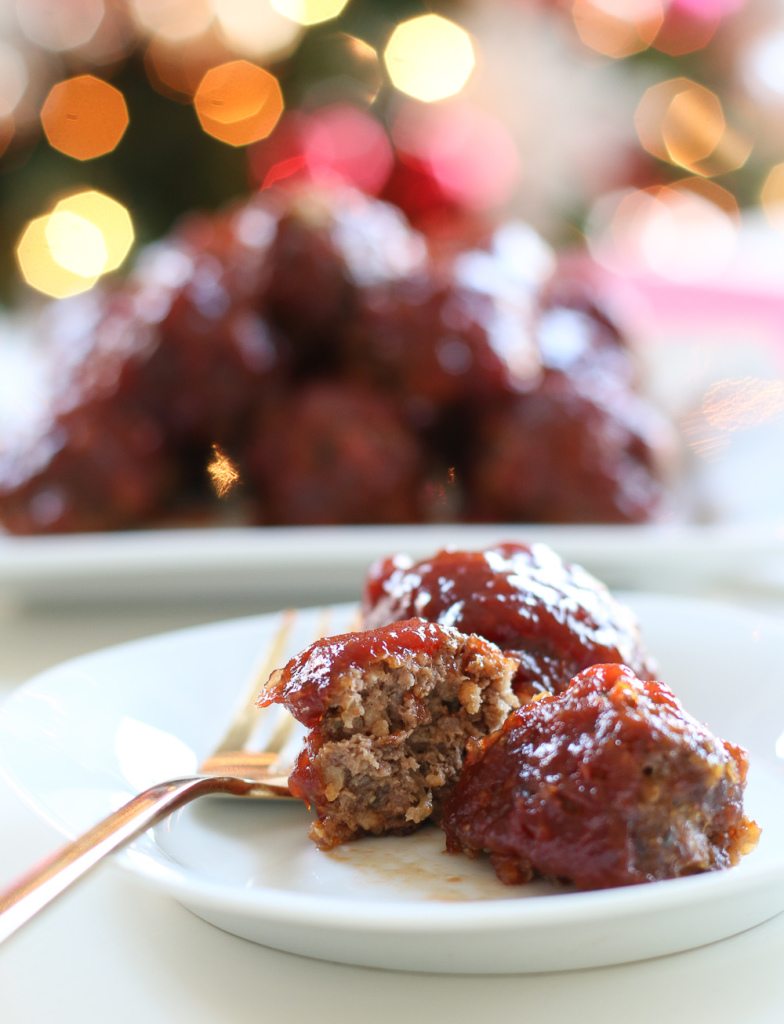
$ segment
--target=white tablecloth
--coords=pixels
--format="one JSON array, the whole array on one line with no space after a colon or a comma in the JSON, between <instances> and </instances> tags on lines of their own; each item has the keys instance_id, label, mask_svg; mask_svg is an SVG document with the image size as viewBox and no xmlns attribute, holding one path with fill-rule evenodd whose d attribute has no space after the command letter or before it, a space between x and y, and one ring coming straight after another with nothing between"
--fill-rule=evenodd
<instances>
[{"instance_id":1,"label":"white tablecloth","mask_svg":"<svg viewBox=\"0 0 784 1024\"><path fill-rule=\"evenodd\" d=\"M209 1024L322 1021L400 1024L401 1019L444 1021L572 1021L690 1022L778 1024L784 1019L784 915L735 938L679 955L610 968L546 975L475 977L405 974L340 966L276 952L223 933L191 915L172 900L150 892L131 877L108 864L0 949L0 1021L4 1024L121 1022ZM264 609L223 603L218 607L141 608L120 606L18 609L0 607L0 700L39 670L78 653L145 634ZM9 785L0 779L0 885L57 846L61 840L22 803ZM770 610L784 612L784 601L769 603Z\"/></svg>"}]
</instances>

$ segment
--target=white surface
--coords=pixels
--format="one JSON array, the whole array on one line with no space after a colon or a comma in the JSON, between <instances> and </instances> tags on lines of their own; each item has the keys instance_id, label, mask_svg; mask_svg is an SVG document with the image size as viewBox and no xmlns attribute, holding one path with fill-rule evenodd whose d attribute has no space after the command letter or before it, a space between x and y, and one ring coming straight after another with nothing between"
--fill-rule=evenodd
<instances>
[{"instance_id":1,"label":"white surface","mask_svg":"<svg viewBox=\"0 0 784 1024\"><path fill-rule=\"evenodd\" d=\"M748 747L751 761L747 809L764 827L759 848L732 871L599 893L564 893L543 884L510 888L497 882L487 862L445 857L440 832L428 829L413 837L367 840L324 855L306 839L307 815L299 806L210 799L186 809L121 856L121 861L141 877L224 929L265 944L325 959L408 970L487 973L569 969L650 957L713 941L755 925L784 909L784 823L780 813L784 776L775 748L784 720L784 707L776 665L784 638L784 628L749 614L704 603L636 594L633 601L665 678L693 712L719 733ZM19 691L0 712L0 766L43 814L70 835L82 830L140 789L161 779L190 773L222 731L222 724L278 623L277 615L218 624L110 649L55 668ZM290 646L298 650L316 630L317 619L305 611ZM753 679L754 701L736 701L737 679ZM335 608L330 628L339 632L353 609Z\"/></svg>"},{"instance_id":2,"label":"white surface","mask_svg":"<svg viewBox=\"0 0 784 1024\"><path fill-rule=\"evenodd\" d=\"M0 987L3 1024L98 1024L109 1017L119 1024L167 1024L181 1020L194 1024L256 1024L260 1021L305 1021L314 1018L336 1024L398 1024L414 1014L453 1022L519 1020L523 1006L526 1019L606 1024L615 1007L639 1024L752 1021L756 1024L779 1024L784 1014L784 975L779 966L784 943L784 915L733 938L684 953L634 964L566 973L491 977L406 974L339 966L282 953L238 939L200 921L171 900L144 889L125 872L106 867L7 944L0 955ZM66 657L149 633L255 610L255 605L215 603L201 608L133 606L127 607L0 609L0 694L8 695L31 674ZM7 881L54 848L58 838L0 778L0 879ZM784 613L784 601L766 602L765 611Z\"/></svg>"}]
</instances>

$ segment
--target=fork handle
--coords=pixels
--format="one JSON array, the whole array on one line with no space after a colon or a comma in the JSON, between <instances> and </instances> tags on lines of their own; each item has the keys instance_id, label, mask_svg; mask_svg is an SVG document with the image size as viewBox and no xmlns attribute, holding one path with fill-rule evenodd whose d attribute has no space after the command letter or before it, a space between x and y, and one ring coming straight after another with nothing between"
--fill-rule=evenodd
<instances>
[{"instance_id":1,"label":"fork handle","mask_svg":"<svg viewBox=\"0 0 784 1024\"><path fill-rule=\"evenodd\" d=\"M245 795L254 789L254 784L243 779L224 776L192 776L166 782L150 787L98 823L88 831L47 858L0 893L0 943L6 939L100 862L104 857L132 840L177 809L203 795L219 793Z\"/></svg>"}]
</instances>

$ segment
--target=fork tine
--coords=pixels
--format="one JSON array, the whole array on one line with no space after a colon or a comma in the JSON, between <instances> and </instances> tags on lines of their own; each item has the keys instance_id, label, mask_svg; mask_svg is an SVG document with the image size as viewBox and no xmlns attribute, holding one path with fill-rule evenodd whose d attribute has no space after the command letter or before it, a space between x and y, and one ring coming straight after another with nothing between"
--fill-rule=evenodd
<instances>
[{"instance_id":1,"label":"fork tine","mask_svg":"<svg viewBox=\"0 0 784 1024\"><path fill-rule=\"evenodd\" d=\"M273 638L262 663L252 678L237 711L223 736L212 752L210 758L229 751L240 751L247 742L257 722L259 711L255 706L254 699L271 672L282 659L289 636L296 620L297 612L292 609L286 609L281 615L281 622Z\"/></svg>"}]
</instances>

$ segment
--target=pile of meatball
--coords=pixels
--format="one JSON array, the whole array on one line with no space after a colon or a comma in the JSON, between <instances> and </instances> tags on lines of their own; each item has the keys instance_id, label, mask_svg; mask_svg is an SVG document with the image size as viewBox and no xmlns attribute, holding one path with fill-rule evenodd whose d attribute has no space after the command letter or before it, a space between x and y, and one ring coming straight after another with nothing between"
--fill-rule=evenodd
<instances>
[{"instance_id":1,"label":"pile of meatball","mask_svg":"<svg viewBox=\"0 0 784 1024\"><path fill-rule=\"evenodd\" d=\"M635 356L586 283L554 269L552 254L528 226L508 222L478 242L441 247L437 255L397 208L351 191L266 191L224 212L189 216L168 238L144 250L129 278L85 300L65 301L49 317L51 386L28 432L0 442L0 523L13 534L108 530L225 516L207 470L217 448L238 469L240 483L224 502L242 522L261 524L335 524L457 521L641 523L658 517L667 503L666 471L672 445L670 426L640 392Z\"/></svg>"}]
</instances>

